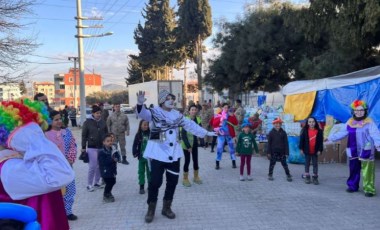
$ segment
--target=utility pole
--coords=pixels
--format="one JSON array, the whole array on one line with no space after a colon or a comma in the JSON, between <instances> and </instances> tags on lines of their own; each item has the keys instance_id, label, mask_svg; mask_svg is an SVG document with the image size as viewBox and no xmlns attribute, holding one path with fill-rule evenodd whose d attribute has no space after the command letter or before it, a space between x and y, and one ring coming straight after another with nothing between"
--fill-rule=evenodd
<instances>
[{"instance_id":1,"label":"utility pole","mask_svg":"<svg viewBox=\"0 0 380 230\"><path fill-rule=\"evenodd\" d=\"M73 104L75 109L77 109L76 104L77 99L76 96L77 85L76 78L77 69L76 64L78 60L78 57L68 57L69 62L70 61L73 60L74 62L74 95L73 93L74 97L74 101Z\"/></svg>"},{"instance_id":2,"label":"utility pole","mask_svg":"<svg viewBox=\"0 0 380 230\"><path fill-rule=\"evenodd\" d=\"M77 17L74 18L77 20L77 35L74 36L78 39L78 50L79 66L80 100L80 124L83 125L83 124L86 119L86 105L85 90L84 67L84 61L83 42L83 38L101 37L110 35L114 34L112 32L108 32L103 34L95 35L85 35L82 33L82 29L85 28L103 28L103 26L102 25L98 25L90 26L82 25L82 20L103 20L103 18L97 17L90 18L84 17L82 17L81 0L76 0L77 8Z\"/></svg>"}]
</instances>

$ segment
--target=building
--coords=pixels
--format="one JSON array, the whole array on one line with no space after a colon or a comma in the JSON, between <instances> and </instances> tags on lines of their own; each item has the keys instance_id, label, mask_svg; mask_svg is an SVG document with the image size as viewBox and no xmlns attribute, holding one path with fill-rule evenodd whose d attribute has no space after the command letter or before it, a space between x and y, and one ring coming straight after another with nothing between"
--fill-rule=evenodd
<instances>
[{"instance_id":1,"label":"building","mask_svg":"<svg viewBox=\"0 0 380 230\"><path fill-rule=\"evenodd\" d=\"M70 68L69 72L64 74L54 74L54 80L55 94L54 101L55 107L59 108L63 108L65 105L69 106L73 106L77 108L80 106L80 92L79 69L74 70L74 68ZM85 97L93 93L102 91L102 78L100 74L91 73L91 74L84 74L85 86Z\"/></svg>"},{"instance_id":2,"label":"building","mask_svg":"<svg viewBox=\"0 0 380 230\"><path fill-rule=\"evenodd\" d=\"M0 101L5 101L14 100L20 98L21 96L19 85L18 83L1 83L0 86Z\"/></svg>"},{"instance_id":3,"label":"building","mask_svg":"<svg viewBox=\"0 0 380 230\"><path fill-rule=\"evenodd\" d=\"M42 93L46 95L48 99L49 103L51 107L54 107L54 99L55 95L54 90L54 85L52 82L48 82L46 81L44 82L33 82L34 95L33 96L38 93Z\"/></svg>"}]
</instances>

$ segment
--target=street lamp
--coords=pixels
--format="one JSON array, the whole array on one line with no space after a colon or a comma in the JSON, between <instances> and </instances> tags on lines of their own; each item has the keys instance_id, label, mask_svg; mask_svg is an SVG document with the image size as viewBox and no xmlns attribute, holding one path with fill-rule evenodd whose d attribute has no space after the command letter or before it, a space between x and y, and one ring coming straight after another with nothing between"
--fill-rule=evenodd
<instances>
[{"instance_id":1,"label":"street lamp","mask_svg":"<svg viewBox=\"0 0 380 230\"><path fill-rule=\"evenodd\" d=\"M85 95L84 64L83 40L83 38L85 38L102 37L111 35L113 34L112 32L108 32L103 34L95 35L85 35L82 33L82 29L85 28L89 28L89 26L86 26L82 25L82 20L90 19L89 18L82 17L81 2L81 0L76 0L77 6L77 16L76 18L77 22L77 26L76 26L78 34L74 36L78 39L78 48L79 70L79 77L80 83L79 81L80 87L80 123L82 126L84 122L86 119L86 102ZM102 18L91 18L91 19L92 20L102 20ZM95 26L99 27L99 24Z\"/></svg>"}]
</instances>

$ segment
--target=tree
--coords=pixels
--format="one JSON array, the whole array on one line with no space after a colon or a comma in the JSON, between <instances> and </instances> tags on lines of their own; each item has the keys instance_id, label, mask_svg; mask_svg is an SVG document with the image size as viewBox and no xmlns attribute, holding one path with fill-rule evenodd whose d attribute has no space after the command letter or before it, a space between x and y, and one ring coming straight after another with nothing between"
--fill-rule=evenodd
<instances>
[{"instance_id":1,"label":"tree","mask_svg":"<svg viewBox=\"0 0 380 230\"><path fill-rule=\"evenodd\" d=\"M179 18L178 21L178 26L182 33L182 40L185 47L193 46L194 52L188 52L188 54L193 54L192 58L196 60L197 66L196 71L197 69L198 81L199 101L203 101L202 80L203 82L202 73L202 62L203 42L206 38L210 36L212 32L212 27L211 8L207 0L178 0L178 14Z\"/></svg>"},{"instance_id":2,"label":"tree","mask_svg":"<svg viewBox=\"0 0 380 230\"><path fill-rule=\"evenodd\" d=\"M26 88L25 83L22 79L21 82L19 84L20 94L23 95L27 93L27 89Z\"/></svg>"},{"instance_id":3,"label":"tree","mask_svg":"<svg viewBox=\"0 0 380 230\"><path fill-rule=\"evenodd\" d=\"M17 33L25 26L18 22L20 17L31 12L31 7L33 4L33 0L17 0L13 1L9 0L1 0L0 3L0 81L9 82L14 82L18 78L24 77L26 75L26 71L20 71L20 66L24 65L25 61L25 56L31 53L37 46L33 38L18 37Z\"/></svg>"}]
</instances>

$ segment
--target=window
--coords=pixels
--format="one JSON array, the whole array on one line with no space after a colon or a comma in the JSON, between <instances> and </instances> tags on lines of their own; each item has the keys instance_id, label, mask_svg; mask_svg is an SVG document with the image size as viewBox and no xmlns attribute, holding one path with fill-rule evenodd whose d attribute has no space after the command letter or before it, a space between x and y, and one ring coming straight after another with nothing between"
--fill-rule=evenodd
<instances>
[{"instance_id":1,"label":"window","mask_svg":"<svg viewBox=\"0 0 380 230\"><path fill-rule=\"evenodd\" d=\"M73 82L73 77L69 77L69 82Z\"/></svg>"}]
</instances>

